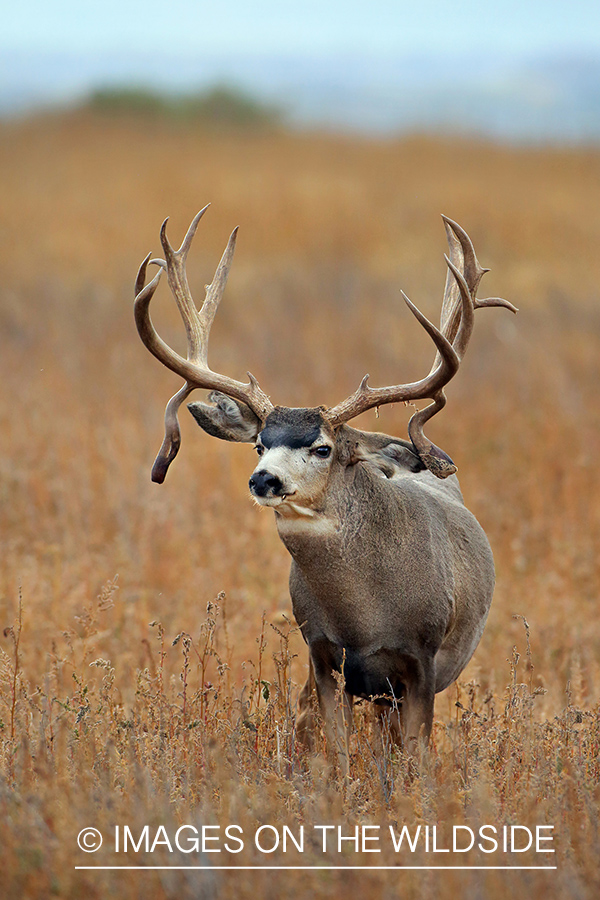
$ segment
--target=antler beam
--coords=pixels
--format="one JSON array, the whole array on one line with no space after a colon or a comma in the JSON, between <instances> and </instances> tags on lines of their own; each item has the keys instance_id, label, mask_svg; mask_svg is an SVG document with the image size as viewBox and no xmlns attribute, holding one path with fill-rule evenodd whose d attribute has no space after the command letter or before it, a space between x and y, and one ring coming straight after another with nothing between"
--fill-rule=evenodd
<instances>
[{"instance_id":1,"label":"antler beam","mask_svg":"<svg viewBox=\"0 0 600 900\"><path fill-rule=\"evenodd\" d=\"M167 218L163 223L160 236L165 259L151 259L151 254L142 262L135 283L134 315L139 334L146 348L168 368L185 379L185 385L170 399L165 412L165 437L152 469L152 480L159 483L163 482L170 464L178 453L181 437L177 414L180 406L194 389L201 388L220 391L248 405L263 422L273 408L273 404L249 372L249 383L243 383L212 371L208 365L208 342L211 327L224 291L235 248L237 228L232 232L211 284L207 286L205 299L199 312L191 296L185 268L187 256L200 220L208 208L208 205L195 216L179 249L174 251L166 235ZM163 271L167 271L167 279L186 329L188 347L187 360L171 349L157 333L150 316L149 306L159 284ZM149 283L145 284L148 265L156 265L160 269Z\"/></svg>"}]
</instances>

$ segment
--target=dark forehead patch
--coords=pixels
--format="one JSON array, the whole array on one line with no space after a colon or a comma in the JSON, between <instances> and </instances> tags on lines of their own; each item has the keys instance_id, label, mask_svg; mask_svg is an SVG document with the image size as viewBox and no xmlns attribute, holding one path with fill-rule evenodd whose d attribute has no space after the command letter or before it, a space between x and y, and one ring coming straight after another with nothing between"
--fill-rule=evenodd
<instances>
[{"instance_id":1,"label":"dark forehead patch","mask_svg":"<svg viewBox=\"0 0 600 900\"><path fill-rule=\"evenodd\" d=\"M276 407L269 415L259 436L262 443L266 448L284 446L294 449L311 446L318 440L321 430L326 423L320 408L290 408Z\"/></svg>"}]
</instances>

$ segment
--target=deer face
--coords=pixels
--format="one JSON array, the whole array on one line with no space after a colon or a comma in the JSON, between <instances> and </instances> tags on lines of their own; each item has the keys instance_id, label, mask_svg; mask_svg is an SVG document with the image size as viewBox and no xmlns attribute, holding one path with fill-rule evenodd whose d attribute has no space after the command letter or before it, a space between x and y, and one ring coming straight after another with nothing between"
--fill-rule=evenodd
<instances>
[{"instance_id":1,"label":"deer face","mask_svg":"<svg viewBox=\"0 0 600 900\"><path fill-rule=\"evenodd\" d=\"M214 390L209 396L209 403L195 402L187 406L199 425L210 435L228 441L253 442L259 456L259 461L249 481L250 492L259 505L273 508L281 516L286 518L311 517L324 510L325 495L338 473L359 462L367 463L383 477L392 478L401 473L421 471L425 467L412 444L386 435L358 431L345 425L337 427L332 425L324 408L292 408L276 407L265 417L264 424L246 405Z\"/></svg>"},{"instance_id":2,"label":"deer face","mask_svg":"<svg viewBox=\"0 0 600 900\"><path fill-rule=\"evenodd\" d=\"M311 515L325 492L335 454L335 433L320 409L298 409L276 408L267 418L263 428L257 436L255 446L260 459L248 483L253 497L260 505L275 508L283 515Z\"/></svg>"}]
</instances>

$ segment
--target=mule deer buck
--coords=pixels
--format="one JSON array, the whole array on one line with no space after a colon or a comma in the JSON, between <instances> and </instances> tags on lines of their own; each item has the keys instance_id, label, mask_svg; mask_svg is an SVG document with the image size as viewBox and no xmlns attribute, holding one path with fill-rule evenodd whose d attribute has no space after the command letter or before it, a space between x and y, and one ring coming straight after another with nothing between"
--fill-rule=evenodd
<instances>
[{"instance_id":1,"label":"mule deer buck","mask_svg":"<svg viewBox=\"0 0 600 900\"><path fill-rule=\"evenodd\" d=\"M210 370L207 358L209 332L225 286L234 251L237 229L233 232L199 312L191 296L185 270L187 254L205 207L194 219L179 250L172 249L162 225L161 240L165 259L144 259L136 280L135 316L139 335L149 351L186 382L166 405L164 442L152 469L152 480L161 483L181 444L177 409L195 388L209 389L208 403L194 402L187 407L207 434L229 441L253 442L260 459L249 481L251 495L261 506L273 508L279 535L292 557L290 587L294 614L309 649L309 678L300 695L297 729L301 739L311 747L314 727L311 694L315 687L329 748L347 773L350 714L354 696L373 700L381 723L386 720L394 738L412 754L420 738L429 741L435 696L457 678L470 659L482 635L494 588L494 565L489 543L478 521L464 506L452 459L424 435L424 424L445 406L444 388L457 371L472 333L475 309L499 305L516 312L515 306L499 298L477 299L476 294L483 273L468 235L458 224L443 216L449 245L448 270L439 330L402 294L409 308L433 340L437 351L430 373L416 383L370 388L367 375L354 393L333 408L289 408L273 405L250 372L247 384ZM366 410L386 404L427 398L433 402L413 415L408 426L409 441L351 428L347 423ZM148 308L164 270L187 331L187 360L174 351L156 334ZM147 265L158 265L158 272L146 286ZM340 672L344 691L340 703Z\"/></svg>"}]
</instances>

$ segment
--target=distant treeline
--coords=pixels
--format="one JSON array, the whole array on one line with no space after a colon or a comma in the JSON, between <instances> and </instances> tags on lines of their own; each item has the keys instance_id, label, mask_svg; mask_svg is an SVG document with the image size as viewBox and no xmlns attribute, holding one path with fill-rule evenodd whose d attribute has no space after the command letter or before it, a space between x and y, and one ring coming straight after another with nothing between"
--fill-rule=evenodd
<instances>
[{"instance_id":1,"label":"distant treeline","mask_svg":"<svg viewBox=\"0 0 600 900\"><path fill-rule=\"evenodd\" d=\"M180 94L165 93L142 87L107 87L94 90L84 103L84 107L95 112L151 118L174 118L184 120L195 120L217 127L272 128L283 124L283 109L258 100L239 88L226 85L218 85L201 92Z\"/></svg>"}]
</instances>

